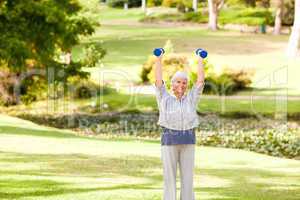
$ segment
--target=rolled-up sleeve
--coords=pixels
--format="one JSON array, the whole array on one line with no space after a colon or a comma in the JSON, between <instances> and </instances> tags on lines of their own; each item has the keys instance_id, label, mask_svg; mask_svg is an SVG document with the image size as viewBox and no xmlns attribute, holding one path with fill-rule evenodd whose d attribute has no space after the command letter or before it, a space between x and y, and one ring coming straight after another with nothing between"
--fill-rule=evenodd
<instances>
[{"instance_id":1,"label":"rolled-up sleeve","mask_svg":"<svg viewBox=\"0 0 300 200\"><path fill-rule=\"evenodd\" d=\"M194 106L196 106L200 98L200 96L203 92L204 87L205 83L203 81L203 83L199 85L200 84L195 83L192 87L188 94L188 96L191 102Z\"/></svg>"}]
</instances>

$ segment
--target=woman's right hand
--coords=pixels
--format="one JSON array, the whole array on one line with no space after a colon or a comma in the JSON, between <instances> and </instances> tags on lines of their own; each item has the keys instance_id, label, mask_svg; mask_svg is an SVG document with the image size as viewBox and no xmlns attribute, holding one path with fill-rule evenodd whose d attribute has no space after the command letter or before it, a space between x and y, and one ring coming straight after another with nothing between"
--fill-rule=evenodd
<instances>
[{"instance_id":1,"label":"woman's right hand","mask_svg":"<svg viewBox=\"0 0 300 200\"><path fill-rule=\"evenodd\" d=\"M156 57L156 61L160 61L161 63L163 55L162 53L161 55Z\"/></svg>"}]
</instances>

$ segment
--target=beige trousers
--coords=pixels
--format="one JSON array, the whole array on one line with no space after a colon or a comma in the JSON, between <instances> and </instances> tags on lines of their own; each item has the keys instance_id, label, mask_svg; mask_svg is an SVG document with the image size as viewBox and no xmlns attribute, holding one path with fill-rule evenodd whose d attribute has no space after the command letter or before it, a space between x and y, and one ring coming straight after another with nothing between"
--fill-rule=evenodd
<instances>
[{"instance_id":1,"label":"beige trousers","mask_svg":"<svg viewBox=\"0 0 300 200\"><path fill-rule=\"evenodd\" d=\"M176 181L177 167L177 163L179 164L180 174L181 189L180 190L180 200L195 200L195 196L193 186L194 163L195 145L193 144L182 144L178 145L161 145L161 156L163 167L164 189L163 200L176 200Z\"/></svg>"}]
</instances>

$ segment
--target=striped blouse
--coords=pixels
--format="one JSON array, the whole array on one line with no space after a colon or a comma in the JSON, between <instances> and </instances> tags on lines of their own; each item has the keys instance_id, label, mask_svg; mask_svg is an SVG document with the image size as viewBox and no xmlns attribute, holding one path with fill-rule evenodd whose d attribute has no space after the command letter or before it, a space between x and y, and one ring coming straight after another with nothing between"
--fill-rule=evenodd
<instances>
[{"instance_id":1,"label":"striped blouse","mask_svg":"<svg viewBox=\"0 0 300 200\"><path fill-rule=\"evenodd\" d=\"M178 100L174 94L170 94L166 89L164 81L161 87L154 85L155 89L156 98L159 110L159 119L157 123L159 125L163 128L163 133L161 141L163 145L178 144L195 144L195 133L194 128L199 125L199 121L198 116L196 110L199 97L203 90L204 84L200 85L194 84L190 91L179 100Z\"/></svg>"}]
</instances>

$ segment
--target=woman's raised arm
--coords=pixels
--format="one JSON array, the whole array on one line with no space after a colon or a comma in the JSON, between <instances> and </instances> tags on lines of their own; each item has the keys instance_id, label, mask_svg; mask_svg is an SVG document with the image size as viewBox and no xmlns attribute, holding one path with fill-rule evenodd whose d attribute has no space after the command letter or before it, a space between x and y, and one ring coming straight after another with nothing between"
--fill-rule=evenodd
<instances>
[{"instance_id":1,"label":"woman's raised arm","mask_svg":"<svg viewBox=\"0 0 300 200\"><path fill-rule=\"evenodd\" d=\"M197 76L197 80L196 82L197 86L202 86L204 84L205 76L204 70L203 57L202 59L199 55L198 62Z\"/></svg>"},{"instance_id":2,"label":"woman's raised arm","mask_svg":"<svg viewBox=\"0 0 300 200\"><path fill-rule=\"evenodd\" d=\"M155 64L155 85L160 88L161 87L163 83L162 82L162 55L158 57L156 57Z\"/></svg>"}]
</instances>

